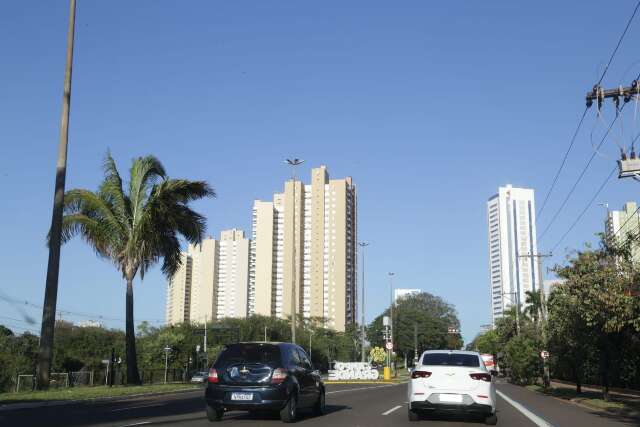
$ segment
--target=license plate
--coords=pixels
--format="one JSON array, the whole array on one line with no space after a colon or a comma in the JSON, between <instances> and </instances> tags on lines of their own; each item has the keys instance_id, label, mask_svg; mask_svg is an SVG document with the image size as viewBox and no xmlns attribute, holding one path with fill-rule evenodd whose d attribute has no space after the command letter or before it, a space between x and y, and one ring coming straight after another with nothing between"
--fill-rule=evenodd
<instances>
[{"instance_id":1,"label":"license plate","mask_svg":"<svg viewBox=\"0 0 640 427\"><path fill-rule=\"evenodd\" d=\"M248 401L254 400L253 399L253 393L232 393L231 396L231 400Z\"/></svg>"},{"instance_id":2,"label":"license plate","mask_svg":"<svg viewBox=\"0 0 640 427\"><path fill-rule=\"evenodd\" d=\"M463 399L462 400L462 395L456 394L441 394L440 393L439 398L441 402L456 403L462 403Z\"/></svg>"}]
</instances>

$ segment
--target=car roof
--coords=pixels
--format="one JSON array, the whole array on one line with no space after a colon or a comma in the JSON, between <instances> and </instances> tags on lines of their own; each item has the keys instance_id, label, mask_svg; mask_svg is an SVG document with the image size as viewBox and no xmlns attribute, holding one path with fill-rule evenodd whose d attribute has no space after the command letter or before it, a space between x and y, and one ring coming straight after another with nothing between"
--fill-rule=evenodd
<instances>
[{"instance_id":1,"label":"car roof","mask_svg":"<svg viewBox=\"0 0 640 427\"><path fill-rule=\"evenodd\" d=\"M464 354L480 356L481 355L477 352L473 351L455 350L451 350L444 349L440 350L427 350L423 352L423 354L438 353L443 353L460 354Z\"/></svg>"}]
</instances>

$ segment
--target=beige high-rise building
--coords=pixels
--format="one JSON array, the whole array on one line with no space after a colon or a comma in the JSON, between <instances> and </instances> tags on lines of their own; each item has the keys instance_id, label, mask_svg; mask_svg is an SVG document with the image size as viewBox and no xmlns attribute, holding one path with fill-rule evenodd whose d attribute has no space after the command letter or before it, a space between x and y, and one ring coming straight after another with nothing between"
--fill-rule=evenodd
<instances>
[{"instance_id":1,"label":"beige high-rise building","mask_svg":"<svg viewBox=\"0 0 640 427\"><path fill-rule=\"evenodd\" d=\"M323 319L327 327L342 331L356 319L356 279L357 207L356 188L350 177L343 179L330 179L326 167L312 169L310 185L299 182L286 181L283 193L275 193L272 202L256 200L253 207L252 234L249 281L249 313L290 318L294 285L296 298L296 312L307 318Z\"/></svg>"},{"instance_id":2,"label":"beige high-rise building","mask_svg":"<svg viewBox=\"0 0 640 427\"><path fill-rule=\"evenodd\" d=\"M167 324L173 324L190 321L190 305L192 274L192 257L186 252L181 252L181 265L176 273L169 281L167 287L166 309L165 316Z\"/></svg>"},{"instance_id":3,"label":"beige high-rise building","mask_svg":"<svg viewBox=\"0 0 640 427\"><path fill-rule=\"evenodd\" d=\"M241 230L233 229L222 231L220 241L209 237L197 245L189 245L187 251L182 253L182 266L169 282L167 287L166 318L167 325L185 322L202 323L226 317L246 317L248 309L247 305L249 257L249 242Z\"/></svg>"}]
</instances>

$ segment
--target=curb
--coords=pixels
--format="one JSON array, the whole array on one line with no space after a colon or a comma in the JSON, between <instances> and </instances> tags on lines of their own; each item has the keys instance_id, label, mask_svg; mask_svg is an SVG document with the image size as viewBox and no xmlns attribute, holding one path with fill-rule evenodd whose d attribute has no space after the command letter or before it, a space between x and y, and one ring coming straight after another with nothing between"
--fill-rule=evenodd
<instances>
[{"instance_id":1,"label":"curb","mask_svg":"<svg viewBox=\"0 0 640 427\"><path fill-rule=\"evenodd\" d=\"M52 407L84 403L96 403L123 400L136 397L155 396L186 393L187 392L200 391L200 388L186 388L177 390L142 393L116 396L69 400L56 400L46 401L30 402L12 403L0 404L0 412L5 412L15 410L30 409L44 407Z\"/></svg>"}]
</instances>

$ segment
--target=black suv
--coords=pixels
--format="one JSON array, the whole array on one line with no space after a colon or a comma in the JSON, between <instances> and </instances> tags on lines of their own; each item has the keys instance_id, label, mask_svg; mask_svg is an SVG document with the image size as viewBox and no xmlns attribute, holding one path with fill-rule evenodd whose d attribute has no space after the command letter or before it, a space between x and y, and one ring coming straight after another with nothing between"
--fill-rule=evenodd
<instances>
[{"instance_id":1,"label":"black suv","mask_svg":"<svg viewBox=\"0 0 640 427\"><path fill-rule=\"evenodd\" d=\"M325 388L318 371L314 369L305 351L298 345L286 343L248 342L228 345L222 351L209 371L207 387L205 393L207 418L211 421L220 421L225 411L238 410L258 411L267 410L279 412L282 422L295 422L298 410L304 408L313 409L315 414L322 415L325 408Z\"/></svg>"}]
</instances>

